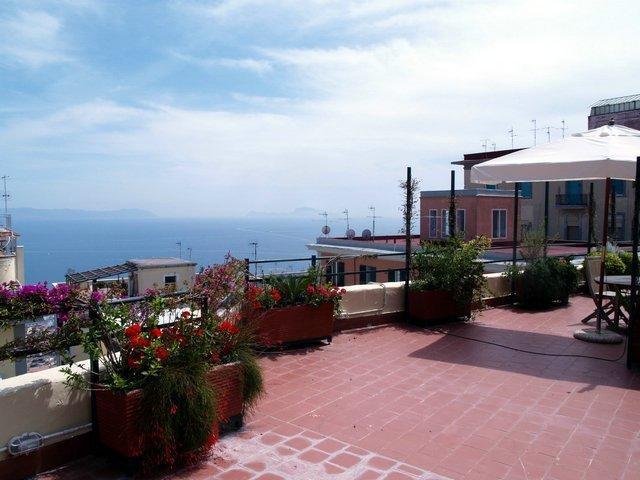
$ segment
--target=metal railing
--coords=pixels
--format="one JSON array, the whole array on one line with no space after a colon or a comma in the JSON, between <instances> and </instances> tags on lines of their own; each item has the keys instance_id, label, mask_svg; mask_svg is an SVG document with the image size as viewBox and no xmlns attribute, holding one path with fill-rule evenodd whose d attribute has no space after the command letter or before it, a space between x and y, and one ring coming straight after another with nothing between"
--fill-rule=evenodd
<instances>
[{"instance_id":1,"label":"metal railing","mask_svg":"<svg viewBox=\"0 0 640 480\"><path fill-rule=\"evenodd\" d=\"M588 206L588 194L556 194L556 206Z\"/></svg>"}]
</instances>

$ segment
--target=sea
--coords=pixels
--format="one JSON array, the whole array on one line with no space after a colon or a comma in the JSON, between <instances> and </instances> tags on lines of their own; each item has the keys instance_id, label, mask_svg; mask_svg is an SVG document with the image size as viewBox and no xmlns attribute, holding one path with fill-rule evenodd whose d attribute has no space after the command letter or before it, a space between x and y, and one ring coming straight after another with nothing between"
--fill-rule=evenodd
<instances>
[{"instance_id":1,"label":"sea","mask_svg":"<svg viewBox=\"0 0 640 480\"><path fill-rule=\"evenodd\" d=\"M256 217L191 219L183 218L97 219L23 219L14 215L12 228L20 234L19 244L24 246L26 283L49 282L63 282L68 271L83 271L122 263L132 258L173 257L192 258L200 267L222 262L227 254L240 258L254 258L254 248L250 243L257 242L257 259L279 259L309 257L313 254L306 246L320 236L325 221L321 218ZM399 218L377 218L376 223L376 235L397 234L403 221ZM264 272L273 271L283 272L305 270L309 263L281 262L262 267ZM370 218L352 218L349 226L359 233L366 228L372 229ZM328 223L332 230L330 235L342 236L347 227L344 219Z\"/></svg>"}]
</instances>

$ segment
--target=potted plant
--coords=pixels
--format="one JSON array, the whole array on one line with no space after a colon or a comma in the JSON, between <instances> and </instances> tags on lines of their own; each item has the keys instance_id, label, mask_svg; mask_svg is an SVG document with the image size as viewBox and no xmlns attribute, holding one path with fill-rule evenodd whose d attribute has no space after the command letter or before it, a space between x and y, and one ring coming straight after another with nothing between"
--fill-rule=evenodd
<instances>
[{"instance_id":1,"label":"potted plant","mask_svg":"<svg viewBox=\"0 0 640 480\"><path fill-rule=\"evenodd\" d=\"M193 295L183 297L150 296L140 303L94 301L91 306L97 319L89 324L82 334L82 346L94 358L99 359L100 370L97 383L89 383L86 364L66 367L67 384L74 388L92 388L95 392L99 440L111 450L123 456L140 460L144 471L151 472L161 467L171 467L187 462L193 462L204 456L217 438L222 424L241 425L243 413L255 403L263 388L261 371L251 349L251 336L239 323L237 315L227 314L223 318L213 313L208 314L196 304ZM169 324L164 323L169 315L174 315Z\"/></svg>"},{"instance_id":2,"label":"potted plant","mask_svg":"<svg viewBox=\"0 0 640 480\"><path fill-rule=\"evenodd\" d=\"M440 243L424 242L412 256L412 271L409 295L409 317L412 322L419 325L427 325L454 319L470 316L473 304L481 301L481 290L485 283L482 263L478 261L479 256L487 249L490 243L484 236L469 241L453 236Z\"/></svg>"},{"instance_id":3,"label":"potted plant","mask_svg":"<svg viewBox=\"0 0 640 480\"><path fill-rule=\"evenodd\" d=\"M322 283L317 270L311 269L304 275L290 275L272 276L267 278L263 286L249 285L246 292L244 311L246 321L251 325L255 333L257 342L264 346L274 346L319 340L331 342L333 333L334 313L339 307L340 300L345 291L328 283Z\"/></svg>"},{"instance_id":4,"label":"potted plant","mask_svg":"<svg viewBox=\"0 0 640 480\"><path fill-rule=\"evenodd\" d=\"M572 264L569 258L559 258L546 256L548 242L542 226L525 232L520 249L520 253L524 261L524 266L520 265L511 266L506 270L504 275L515 283L516 301L520 307L530 309L545 309L555 305L568 303L569 296L577 291L579 279L579 272ZM618 263L623 270L625 265L616 257L613 261Z\"/></svg>"}]
</instances>

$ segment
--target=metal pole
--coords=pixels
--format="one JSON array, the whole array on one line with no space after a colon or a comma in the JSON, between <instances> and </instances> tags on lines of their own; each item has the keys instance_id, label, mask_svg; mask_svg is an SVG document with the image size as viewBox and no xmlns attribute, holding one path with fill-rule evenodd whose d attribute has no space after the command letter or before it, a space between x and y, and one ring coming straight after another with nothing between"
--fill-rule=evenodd
<instances>
[{"instance_id":1,"label":"metal pole","mask_svg":"<svg viewBox=\"0 0 640 480\"><path fill-rule=\"evenodd\" d=\"M245 281L245 285L248 285L250 280L250 262L249 258L245 258L244 260L245 268L245 275L244 273Z\"/></svg>"},{"instance_id":2,"label":"metal pole","mask_svg":"<svg viewBox=\"0 0 640 480\"><path fill-rule=\"evenodd\" d=\"M611 188L610 210L611 212L610 224L610 228L611 236L615 239L616 231L616 197L615 188Z\"/></svg>"},{"instance_id":3,"label":"metal pole","mask_svg":"<svg viewBox=\"0 0 640 480\"><path fill-rule=\"evenodd\" d=\"M594 215L595 211L594 198L594 183L590 181L589 194L588 219L588 229L587 250L587 254L591 253L592 245L593 234L594 224Z\"/></svg>"},{"instance_id":4,"label":"metal pole","mask_svg":"<svg viewBox=\"0 0 640 480\"><path fill-rule=\"evenodd\" d=\"M640 205L640 196L638 189L640 186L640 155L636 161L636 177L634 185L634 206L632 222L632 248L631 281L630 304L628 331L627 367L630 368L639 361L640 345L639 331L637 327L638 310L636 285L638 276L638 220Z\"/></svg>"},{"instance_id":5,"label":"metal pole","mask_svg":"<svg viewBox=\"0 0 640 480\"><path fill-rule=\"evenodd\" d=\"M519 189L520 185L519 182L516 182L514 188L514 203L513 226L513 234L512 257L512 264L515 269L517 262L517 252L518 230L518 211ZM511 287L511 295L513 299L515 297L516 289L515 278L512 276Z\"/></svg>"},{"instance_id":6,"label":"metal pole","mask_svg":"<svg viewBox=\"0 0 640 480\"><path fill-rule=\"evenodd\" d=\"M543 253L546 258L547 255L548 238L549 216L549 186L550 186L549 182L545 182L545 190L544 213L544 249Z\"/></svg>"},{"instance_id":7,"label":"metal pole","mask_svg":"<svg viewBox=\"0 0 640 480\"><path fill-rule=\"evenodd\" d=\"M598 312L596 326L598 334L601 332L603 296L604 287L605 265L605 259L608 234L608 226L609 224L607 216L609 209L609 204L611 185L611 180L608 176L605 180L605 198L604 213L602 239L601 259L598 294Z\"/></svg>"},{"instance_id":8,"label":"metal pole","mask_svg":"<svg viewBox=\"0 0 640 480\"><path fill-rule=\"evenodd\" d=\"M411 167L407 167L406 188L405 223L405 287L404 292L405 312L405 316L409 318L409 294L411 262L411 230L412 208L413 199L412 198L412 182Z\"/></svg>"},{"instance_id":9,"label":"metal pole","mask_svg":"<svg viewBox=\"0 0 640 480\"><path fill-rule=\"evenodd\" d=\"M451 170L450 196L449 217L449 235L453 238L455 236L456 224L456 218L455 195L455 170Z\"/></svg>"}]
</instances>

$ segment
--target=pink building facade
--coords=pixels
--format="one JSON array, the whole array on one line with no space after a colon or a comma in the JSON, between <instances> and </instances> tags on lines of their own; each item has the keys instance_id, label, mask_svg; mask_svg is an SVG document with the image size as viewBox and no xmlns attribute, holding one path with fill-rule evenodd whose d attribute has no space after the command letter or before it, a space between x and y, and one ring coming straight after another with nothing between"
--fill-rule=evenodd
<instances>
[{"instance_id":1,"label":"pink building facade","mask_svg":"<svg viewBox=\"0 0 640 480\"><path fill-rule=\"evenodd\" d=\"M456 190L456 232L463 232L465 238L469 239L483 235L495 242L513 240L513 212L514 204L513 191L488 189ZM449 236L449 219L450 191L427 191L421 192L420 209L420 240L436 240L445 238Z\"/></svg>"}]
</instances>

